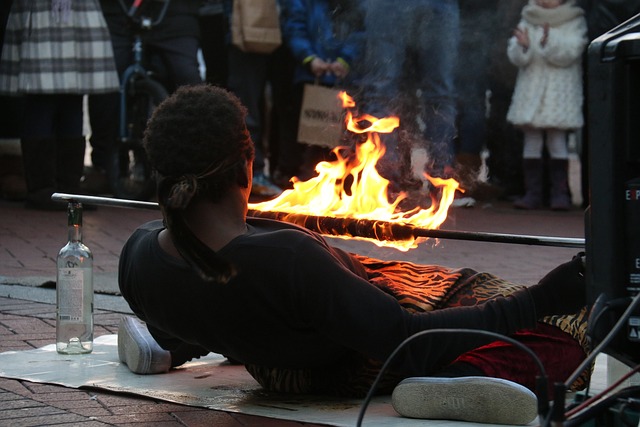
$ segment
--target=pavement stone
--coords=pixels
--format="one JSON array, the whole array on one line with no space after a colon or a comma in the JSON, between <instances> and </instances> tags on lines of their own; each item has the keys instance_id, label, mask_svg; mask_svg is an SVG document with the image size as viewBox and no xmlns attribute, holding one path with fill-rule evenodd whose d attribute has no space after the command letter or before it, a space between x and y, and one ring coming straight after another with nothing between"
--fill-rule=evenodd
<instances>
[{"instance_id":1,"label":"pavement stone","mask_svg":"<svg viewBox=\"0 0 640 427\"><path fill-rule=\"evenodd\" d=\"M0 201L0 352L36 348L55 342L55 289L55 256L67 239L66 213L62 212L43 212L24 209L21 202ZM58 386L0 378L0 426L15 426L79 425L86 426L145 426L298 426L307 424L184 406L140 397L93 390L76 390ZM330 238L332 244L364 255L388 259L392 258L457 267L468 267L491 272L512 281L528 284L534 283L556 265L571 258L579 249L574 248L524 245L458 240L432 240L409 252L380 248L368 242ZM116 277L120 249L129 235L139 224L159 217L159 212L100 206L97 210L84 212L84 241L93 251L96 295L95 336L117 333L118 317L131 311L118 293ZM584 238L583 212L577 207L569 212L531 211L515 211L505 201L452 210L442 228L448 230Z\"/></svg>"}]
</instances>

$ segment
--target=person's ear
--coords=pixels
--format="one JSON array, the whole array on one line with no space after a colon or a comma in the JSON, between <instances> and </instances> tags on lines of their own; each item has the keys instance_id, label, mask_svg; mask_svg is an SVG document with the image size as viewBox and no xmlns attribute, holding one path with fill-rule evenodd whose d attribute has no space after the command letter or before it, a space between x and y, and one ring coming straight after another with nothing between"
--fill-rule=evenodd
<instances>
[{"instance_id":1,"label":"person's ear","mask_svg":"<svg viewBox=\"0 0 640 427\"><path fill-rule=\"evenodd\" d=\"M253 174L253 160L246 160L245 165L246 165L247 175L250 178L252 178Z\"/></svg>"},{"instance_id":2,"label":"person's ear","mask_svg":"<svg viewBox=\"0 0 640 427\"><path fill-rule=\"evenodd\" d=\"M253 165L252 161L247 160L239 163L238 167L238 171L237 184L243 188L247 188L250 184L252 177Z\"/></svg>"}]
</instances>

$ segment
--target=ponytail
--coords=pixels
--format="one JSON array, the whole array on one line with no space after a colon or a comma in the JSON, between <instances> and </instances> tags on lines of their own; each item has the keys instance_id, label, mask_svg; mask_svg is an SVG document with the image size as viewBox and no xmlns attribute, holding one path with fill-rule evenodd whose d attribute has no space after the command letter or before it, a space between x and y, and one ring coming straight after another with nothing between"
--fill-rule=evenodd
<instances>
[{"instance_id":1,"label":"ponytail","mask_svg":"<svg viewBox=\"0 0 640 427\"><path fill-rule=\"evenodd\" d=\"M165 221L165 225L170 232L171 239L178 252L182 257L198 274L204 281L226 284L237 274L236 268L230 263L201 241L192 231L184 219L184 210L190 203L198 189L198 180L193 174L176 179L170 178L161 179L158 186L158 194L162 213Z\"/></svg>"}]
</instances>

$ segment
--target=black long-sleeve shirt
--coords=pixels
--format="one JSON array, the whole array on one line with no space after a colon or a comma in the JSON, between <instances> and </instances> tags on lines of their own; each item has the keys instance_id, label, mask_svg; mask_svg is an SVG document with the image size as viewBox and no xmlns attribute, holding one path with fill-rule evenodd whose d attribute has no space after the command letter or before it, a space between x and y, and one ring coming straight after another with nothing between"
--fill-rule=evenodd
<instances>
[{"instance_id":1,"label":"black long-sleeve shirt","mask_svg":"<svg viewBox=\"0 0 640 427\"><path fill-rule=\"evenodd\" d=\"M148 223L138 229L124 246L120 262L119 282L122 293L136 315L147 322L152 333L166 349L182 341L230 357L240 362L272 367L311 368L332 365L355 351L383 362L404 339L420 331L436 328L474 328L506 334L536 326L535 305L526 289L505 298L497 298L479 306L444 309L426 313L411 313L400 306L397 300L368 282L365 269L354 257L339 249L331 247L321 236L293 225L271 220L249 218L247 233L234 239L218 253L235 264L240 273L227 284L206 283L183 261L171 257L160 248L157 237L163 227L160 221ZM445 336L438 334L416 340L396 357L393 368L408 375L427 375L444 362L489 341L486 337L453 334Z\"/></svg>"}]
</instances>

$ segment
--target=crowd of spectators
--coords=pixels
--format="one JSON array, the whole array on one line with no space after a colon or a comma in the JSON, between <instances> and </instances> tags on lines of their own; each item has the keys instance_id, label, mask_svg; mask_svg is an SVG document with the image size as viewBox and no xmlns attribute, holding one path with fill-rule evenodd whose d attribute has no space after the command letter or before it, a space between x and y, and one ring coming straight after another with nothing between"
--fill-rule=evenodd
<instances>
[{"instance_id":1,"label":"crowd of spectators","mask_svg":"<svg viewBox=\"0 0 640 427\"><path fill-rule=\"evenodd\" d=\"M297 133L304 86L313 83L346 90L357 100L360 111L377 116L400 116L400 130L382 138L388 149L377 170L390 181L391 194L406 190L428 200L429 185L413 171L420 170L432 176L455 177L466 191L457 193L454 205L471 206L478 200L506 199L523 209L550 207L564 210L572 208L570 191L566 184L567 137L572 133L581 144L582 197L587 204L586 130L579 120L557 132L549 131L561 152L545 149L536 154L536 164L532 167L530 141L523 145L523 135L532 135L527 125L507 117L518 75L526 65L506 49L509 40L520 40L513 30L523 31L528 11L548 1L413 0L400 3L383 0L278 0L283 43L269 54L244 51L231 43L230 28L233 0L171 1L164 20L144 38L171 94L178 86L204 82L230 89L248 109L247 124L256 148L253 195L258 199L272 198L288 187L293 176L303 179L313 176L315 163L333 156L328 148L299 143ZM2 86L2 138L20 138L24 164L11 160L7 170L26 176L26 187L13 179L8 187L2 179L2 198L25 199L31 208L50 208L42 194L61 189L77 189L94 194L109 194L107 174L118 136L119 87L112 82L97 90L80 86L62 92L75 94L73 128L45 132L33 117L33 99L53 99L51 91L36 97L32 86ZM640 12L640 1L618 1L556 0L579 13L586 26L583 43L575 48L585 55L587 42ZM120 3L129 8L133 1L94 0L95 8L102 11L102 19L96 25L111 36L110 57L100 62L105 70L117 70L119 77L131 62L131 32ZM12 82L24 82L26 68L10 67L12 55L25 55L25 45L34 46L33 36L21 30L18 17L24 14L24 0L4 1L0 16L3 28L0 79L14 73ZM58 14L58 26L82 28L80 1L37 0L39 13ZM539 188L533 203L529 194L532 174L550 167L557 180L564 182L561 203ZM556 26L541 21L531 25L546 34L551 47L566 38ZM84 162L84 151L64 151L63 144L49 142L57 138L77 148L85 138L90 147L90 165L80 170L75 163ZM79 97L87 94L89 132L85 136L79 124ZM56 168L72 172L73 184L57 184ZM162 2L142 2L152 15ZM74 166L51 164L53 158L64 158ZM585 65L578 60L575 72L585 74ZM574 107L587 111L580 98L576 99ZM427 159L411 155L417 150L424 150ZM75 177L85 174L78 189ZM73 32L78 46L82 32ZM48 106L53 118L57 107ZM425 163L415 166L416 158Z\"/></svg>"}]
</instances>

